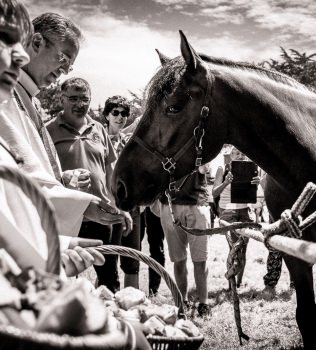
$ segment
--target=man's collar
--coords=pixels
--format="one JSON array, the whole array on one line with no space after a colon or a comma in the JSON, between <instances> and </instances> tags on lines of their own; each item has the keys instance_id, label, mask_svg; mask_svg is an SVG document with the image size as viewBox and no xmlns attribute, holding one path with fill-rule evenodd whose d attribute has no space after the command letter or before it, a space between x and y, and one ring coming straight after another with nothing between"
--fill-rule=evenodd
<instances>
[{"instance_id":1,"label":"man's collar","mask_svg":"<svg viewBox=\"0 0 316 350\"><path fill-rule=\"evenodd\" d=\"M40 90L31 77L23 70L22 69L20 74L19 81L19 82L31 97L35 97L40 91Z\"/></svg>"}]
</instances>

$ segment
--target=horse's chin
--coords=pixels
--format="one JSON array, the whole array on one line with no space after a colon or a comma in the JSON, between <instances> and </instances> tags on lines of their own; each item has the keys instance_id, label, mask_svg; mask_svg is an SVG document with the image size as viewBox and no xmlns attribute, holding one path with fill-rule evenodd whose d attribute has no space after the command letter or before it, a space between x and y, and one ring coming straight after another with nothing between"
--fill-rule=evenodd
<instances>
[{"instance_id":1,"label":"horse's chin","mask_svg":"<svg viewBox=\"0 0 316 350\"><path fill-rule=\"evenodd\" d=\"M133 209L138 206L148 206L152 205L155 201L155 200L159 198L159 194L150 194L148 190L147 194L146 198L133 199L127 198L116 202L118 208L124 211L129 211Z\"/></svg>"},{"instance_id":2,"label":"horse's chin","mask_svg":"<svg viewBox=\"0 0 316 350\"><path fill-rule=\"evenodd\" d=\"M137 206L127 201L117 202L116 200L116 206L120 209L124 211L129 211L135 208Z\"/></svg>"},{"instance_id":3,"label":"horse's chin","mask_svg":"<svg viewBox=\"0 0 316 350\"><path fill-rule=\"evenodd\" d=\"M118 208L124 211L129 211L134 209L135 207L140 206L149 206L154 203L154 200L150 200L142 201L133 202L126 200L127 201L123 201L117 204Z\"/></svg>"}]
</instances>

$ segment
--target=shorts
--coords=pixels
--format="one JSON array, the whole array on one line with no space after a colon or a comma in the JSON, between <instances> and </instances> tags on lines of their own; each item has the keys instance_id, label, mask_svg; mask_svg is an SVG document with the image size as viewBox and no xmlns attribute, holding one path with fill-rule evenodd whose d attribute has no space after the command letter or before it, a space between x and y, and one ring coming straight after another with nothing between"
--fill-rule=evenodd
<instances>
[{"instance_id":1,"label":"shorts","mask_svg":"<svg viewBox=\"0 0 316 350\"><path fill-rule=\"evenodd\" d=\"M195 236L187 233L177 226L173 224L169 207L167 204L161 204L161 223L167 241L170 259L173 262L178 262L187 259L187 247L189 244L192 262L203 262L207 260L208 252L208 236ZM180 221L183 226L200 229L206 229L211 227L210 210L209 206L185 205L178 205L173 205L173 210L176 218Z\"/></svg>"},{"instance_id":2,"label":"shorts","mask_svg":"<svg viewBox=\"0 0 316 350\"><path fill-rule=\"evenodd\" d=\"M226 221L230 223L239 222L247 222L254 221L250 218L249 213L249 209L247 206L246 208L236 209L224 209L220 208L220 213L219 218Z\"/></svg>"}]
</instances>

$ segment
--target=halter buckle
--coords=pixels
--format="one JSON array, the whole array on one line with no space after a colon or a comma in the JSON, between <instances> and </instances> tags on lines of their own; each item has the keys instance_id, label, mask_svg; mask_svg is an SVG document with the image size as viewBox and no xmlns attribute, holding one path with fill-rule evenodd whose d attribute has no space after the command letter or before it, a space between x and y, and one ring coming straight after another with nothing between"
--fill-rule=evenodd
<instances>
[{"instance_id":1,"label":"halter buckle","mask_svg":"<svg viewBox=\"0 0 316 350\"><path fill-rule=\"evenodd\" d=\"M176 166L176 162L172 159L174 158L167 158L166 156L166 160L161 162L164 169L166 171L170 173L170 172L175 170Z\"/></svg>"},{"instance_id":2,"label":"halter buckle","mask_svg":"<svg viewBox=\"0 0 316 350\"><path fill-rule=\"evenodd\" d=\"M203 106L201 110L201 118L207 118L209 113L209 107L205 106Z\"/></svg>"},{"instance_id":3,"label":"halter buckle","mask_svg":"<svg viewBox=\"0 0 316 350\"><path fill-rule=\"evenodd\" d=\"M195 166L198 167L202 165L202 157L197 157L195 162Z\"/></svg>"},{"instance_id":4,"label":"halter buckle","mask_svg":"<svg viewBox=\"0 0 316 350\"><path fill-rule=\"evenodd\" d=\"M177 190L176 187L176 181L172 181L174 182L170 182L169 185L169 192L173 193L174 192Z\"/></svg>"}]
</instances>

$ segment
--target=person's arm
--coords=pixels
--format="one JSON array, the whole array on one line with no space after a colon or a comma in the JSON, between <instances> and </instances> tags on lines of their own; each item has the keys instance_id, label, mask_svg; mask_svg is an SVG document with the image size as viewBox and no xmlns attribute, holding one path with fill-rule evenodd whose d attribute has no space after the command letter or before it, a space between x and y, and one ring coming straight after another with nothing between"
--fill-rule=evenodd
<instances>
[{"instance_id":1,"label":"person's arm","mask_svg":"<svg viewBox=\"0 0 316 350\"><path fill-rule=\"evenodd\" d=\"M221 167L220 166L217 170L214 181L213 189L212 190L212 194L214 198L218 197L221 194L225 187L226 187L232 182L233 178L233 176L231 172L229 171L225 177L225 179L223 178L224 176L224 169Z\"/></svg>"}]
</instances>

